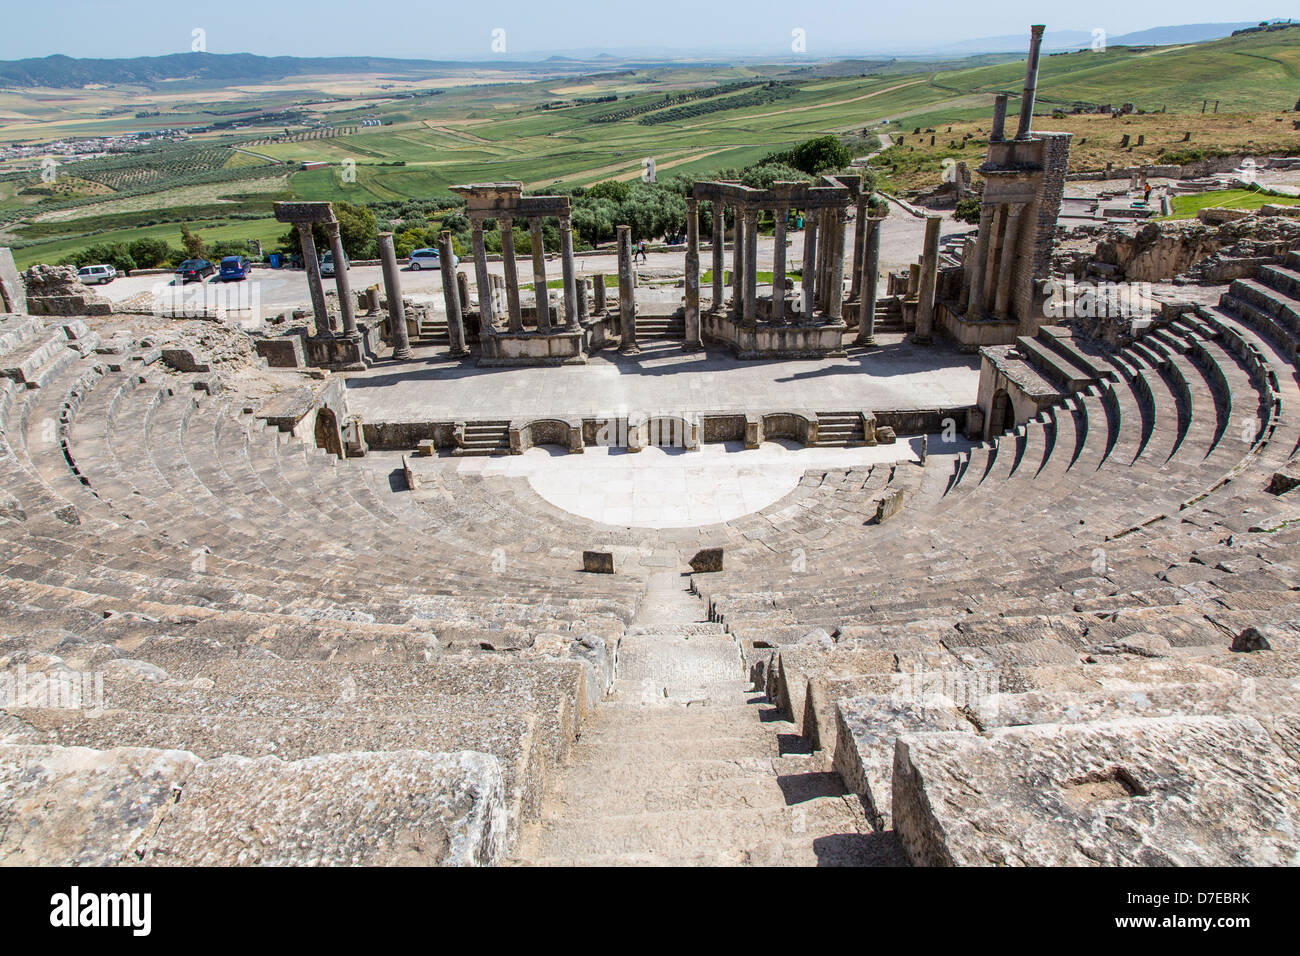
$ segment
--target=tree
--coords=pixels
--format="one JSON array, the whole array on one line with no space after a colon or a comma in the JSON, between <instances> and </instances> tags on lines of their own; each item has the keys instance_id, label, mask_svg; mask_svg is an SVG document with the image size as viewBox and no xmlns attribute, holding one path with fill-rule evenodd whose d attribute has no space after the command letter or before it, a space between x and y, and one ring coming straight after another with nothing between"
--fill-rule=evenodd
<instances>
[{"instance_id":1,"label":"tree","mask_svg":"<svg viewBox=\"0 0 1300 956\"><path fill-rule=\"evenodd\" d=\"M790 162L792 166L810 175L817 175L830 170L839 169L848 165L852 158L850 151L836 136L827 134L801 143L791 151Z\"/></svg>"},{"instance_id":2,"label":"tree","mask_svg":"<svg viewBox=\"0 0 1300 956\"><path fill-rule=\"evenodd\" d=\"M162 239L146 237L130 242L127 248L128 252L139 268L153 268L169 266L177 260L179 254Z\"/></svg>"},{"instance_id":3,"label":"tree","mask_svg":"<svg viewBox=\"0 0 1300 956\"><path fill-rule=\"evenodd\" d=\"M205 258L206 244L198 234L191 232L187 222L181 222L181 239L182 245L188 258Z\"/></svg>"}]
</instances>

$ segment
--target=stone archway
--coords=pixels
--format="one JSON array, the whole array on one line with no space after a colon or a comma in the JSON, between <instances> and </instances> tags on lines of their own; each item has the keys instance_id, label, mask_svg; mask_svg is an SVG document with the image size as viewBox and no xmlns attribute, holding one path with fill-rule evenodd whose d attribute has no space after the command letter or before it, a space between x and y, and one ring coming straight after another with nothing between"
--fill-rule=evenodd
<instances>
[{"instance_id":1,"label":"stone archway","mask_svg":"<svg viewBox=\"0 0 1300 956\"><path fill-rule=\"evenodd\" d=\"M334 411L326 406L321 406L317 411L314 424L314 437L316 446L324 449L339 458L345 457L341 433L338 418Z\"/></svg>"},{"instance_id":2,"label":"stone archway","mask_svg":"<svg viewBox=\"0 0 1300 956\"><path fill-rule=\"evenodd\" d=\"M991 401L986 434L989 439L1005 433L1014 423L1014 413L1008 393L1005 389L999 389L994 394Z\"/></svg>"}]
</instances>

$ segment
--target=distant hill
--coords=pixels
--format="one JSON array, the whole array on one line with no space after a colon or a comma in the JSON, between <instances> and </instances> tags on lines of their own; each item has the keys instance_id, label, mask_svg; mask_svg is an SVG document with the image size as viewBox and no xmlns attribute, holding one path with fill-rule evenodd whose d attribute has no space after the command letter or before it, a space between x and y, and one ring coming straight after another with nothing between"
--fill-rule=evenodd
<instances>
[{"instance_id":1,"label":"distant hill","mask_svg":"<svg viewBox=\"0 0 1300 956\"><path fill-rule=\"evenodd\" d=\"M216 82L255 82L301 75L370 73L426 73L435 71L464 70L483 65L459 61L441 61L370 57L307 58L284 56L268 57L251 54L176 53L161 56L114 59L76 58L60 55L0 62L0 86L15 88L49 87L56 88L77 88L93 85L152 84L165 81L187 79ZM491 61L492 69L538 70L538 63ZM551 63L551 70L562 64Z\"/></svg>"},{"instance_id":2,"label":"distant hill","mask_svg":"<svg viewBox=\"0 0 1300 956\"><path fill-rule=\"evenodd\" d=\"M1163 26L1126 34L1106 36L1107 45L1143 46L1201 42L1229 37L1234 31L1258 26L1259 21L1231 23L1206 23ZM977 38L937 48L937 51L952 54L990 52L1023 52L1027 46L1027 33L1011 35ZM1089 31L1071 30L1053 30L1049 28L1044 35L1043 48L1049 51L1074 50L1089 47L1093 38Z\"/></svg>"}]
</instances>

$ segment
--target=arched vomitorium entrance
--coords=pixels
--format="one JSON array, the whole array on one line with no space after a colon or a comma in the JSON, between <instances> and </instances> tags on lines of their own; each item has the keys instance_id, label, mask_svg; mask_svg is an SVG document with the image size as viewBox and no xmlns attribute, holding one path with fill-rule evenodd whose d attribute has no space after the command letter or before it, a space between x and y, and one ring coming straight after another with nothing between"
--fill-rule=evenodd
<instances>
[{"instance_id":1,"label":"arched vomitorium entrance","mask_svg":"<svg viewBox=\"0 0 1300 956\"><path fill-rule=\"evenodd\" d=\"M342 438L338 418L334 411L323 404L316 412L314 427L314 437L316 446L323 449L340 458L344 457Z\"/></svg>"},{"instance_id":2,"label":"arched vomitorium entrance","mask_svg":"<svg viewBox=\"0 0 1300 956\"><path fill-rule=\"evenodd\" d=\"M1008 394L1005 389L1000 389L995 392L991 401L987 434L989 438L1003 434L1014 422L1014 414Z\"/></svg>"}]
</instances>

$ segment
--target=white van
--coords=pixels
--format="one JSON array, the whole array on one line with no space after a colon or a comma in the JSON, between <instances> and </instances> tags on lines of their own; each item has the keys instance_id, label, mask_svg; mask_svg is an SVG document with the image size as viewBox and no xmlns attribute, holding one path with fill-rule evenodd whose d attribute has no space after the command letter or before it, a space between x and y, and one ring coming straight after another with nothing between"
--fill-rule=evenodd
<instances>
[{"instance_id":1,"label":"white van","mask_svg":"<svg viewBox=\"0 0 1300 956\"><path fill-rule=\"evenodd\" d=\"M118 276L114 266L106 264L99 264L83 267L78 270L78 278L84 285L109 283Z\"/></svg>"}]
</instances>

